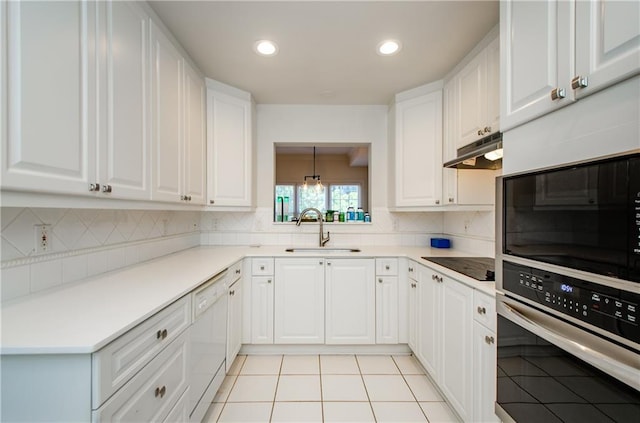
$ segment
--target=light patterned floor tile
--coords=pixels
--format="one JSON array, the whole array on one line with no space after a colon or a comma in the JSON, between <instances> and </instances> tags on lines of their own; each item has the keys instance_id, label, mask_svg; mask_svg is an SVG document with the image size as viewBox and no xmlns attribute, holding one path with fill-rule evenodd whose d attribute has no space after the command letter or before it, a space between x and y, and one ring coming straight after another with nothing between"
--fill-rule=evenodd
<instances>
[{"instance_id":1,"label":"light patterned floor tile","mask_svg":"<svg viewBox=\"0 0 640 423\"><path fill-rule=\"evenodd\" d=\"M272 409L272 403L226 403L223 409L218 420L218 423L230 423L234 422L241 423L269 423Z\"/></svg>"},{"instance_id":2,"label":"light patterned floor tile","mask_svg":"<svg viewBox=\"0 0 640 423\"><path fill-rule=\"evenodd\" d=\"M372 374L376 375L385 374L400 374L400 371L391 357L387 355L376 355L368 356L358 355L357 360L362 374Z\"/></svg>"},{"instance_id":3,"label":"light patterned floor tile","mask_svg":"<svg viewBox=\"0 0 640 423\"><path fill-rule=\"evenodd\" d=\"M303 375L320 374L319 363L319 357L316 355L284 355L281 370L281 374L286 375L302 374Z\"/></svg>"},{"instance_id":4,"label":"light patterned floor tile","mask_svg":"<svg viewBox=\"0 0 640 423\"><path fill-rule=\"evenodd\" d=\"M417 402L371 402L377 423L409 423L428 422Z\"/></svg>"},{"instance_id":5,"label":"light patterned floor tile","mask_svg":"<svg viewBox=\"0 0 640 423\"><path fill-rule=\"evenodd\" d=\"M408 355L402 356L393 356L393 358L400 370L402 374L407 375L423 375L424 371L414 356Z\"/></svg>"},{"instance_id":6,"label":"light patterned floor tile","mask_svg":"<svg viewBox=\"0 0 640 423\"><path fill-rule=\"evenodd\" d=\"M274 375L254 375L248 376L240 375L237 378L234 386L228 398L228 402L251 402L274 401L278 376Z\"/></svg>"},{"instance_id":7,"label":"light patterned floor tile","mask_svg":"<svg viewBox=\"0 0 640 423\"><path fill-rule=\"evenodd\" d=\"M275 402L271 421L272 423L283 422L293 422L297 423L316 422L322 422L322 402Z\"/></svg>"},{"instance_id":8,"label":"light patterned floor tile","mask_svg":"<svg viewBox=\"0 0 640 423\"><path fill-rule=\"evenodd\" d=\"M280 372L282 360L282 355L249 355L246 359L240 373L242 375L278 375Z\"/></svg>"},{"instance_id":9,"label":"light patterned floor tile","mask_svg":"<svg viewBox=\"0 0 640 423\"><path fill-rule=\"evenodd\" d=\"M361 375L328 375L322 374L322 385L323 401L369 401Z\"/></svg>"},{"instance_id":10,"label":"light patterned floor tile","mask_svg":"<svg viewBox=\"0 0 640 423\"><path fill-rule=\"evenodd\" d=\"M320 384L320 375L281 375L278 382L275 401L321 401Z\"/></svg>"},{"instance_id":11,"label":"light patterned floor tile","mask_svg":"<svg viewBox=\"0 0 640 423\"><path fill-rule=\"evenodd\" d=\"M369 402L327 402L323 402L324 418L324 423L364 423L375 422L374 416Z\"/></svg>"},{"instance_id":12,"label":"light patterned floor tile","mask_svg":"<svg viewBox=\"0 0 640 423\"><path fill-rule=\"evenodd\" d=\"M416 401L412 393L401 375L363 375L364 381L371 402L380 401L384 402L391 401Z\"/></svg>"},{"instance_id":13,"label":"light patterned floor tile","mask_svg":"<svg viewBox=\"0 0 640 423\"><path fill-rule=\"evenodd\" d=\"M360 374L360 371L354 355L320 355L321 374Z\"/></svg>"}]
</instances>

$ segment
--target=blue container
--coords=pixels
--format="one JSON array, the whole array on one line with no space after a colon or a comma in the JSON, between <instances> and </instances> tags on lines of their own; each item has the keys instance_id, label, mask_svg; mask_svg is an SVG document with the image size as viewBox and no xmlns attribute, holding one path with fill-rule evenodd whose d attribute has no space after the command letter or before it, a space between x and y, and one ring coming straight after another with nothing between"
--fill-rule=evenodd
<instances>
[{"instance_id":1,"label":"blue container","mask_svg":"<svg viewBox=\"0 0 640 423\"><path fill-rule=\"evenodd\" d=\"M438 248L450 248L451 244L449 239L443 238L432 238L431 237L430 242L431 247Z\"/></svg>"}]
</instances>

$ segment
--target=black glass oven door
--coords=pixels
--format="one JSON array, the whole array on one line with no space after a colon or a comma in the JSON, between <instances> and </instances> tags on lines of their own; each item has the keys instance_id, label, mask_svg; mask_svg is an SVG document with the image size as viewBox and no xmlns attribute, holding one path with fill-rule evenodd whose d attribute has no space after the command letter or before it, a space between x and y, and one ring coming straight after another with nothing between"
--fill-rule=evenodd
<instances>
[{"instance_id":1,"label":"black glass oven door","mask_svg":"<svg viewBox=\"0 0 640 423\"><path fill-rule=\"evenodd\" d=\"M497 414L504 422L537 423L640 422L640 355L616 345L543 313L506 298L502 301L499 296L498 307Z\"/></svg>"}]
</instances>

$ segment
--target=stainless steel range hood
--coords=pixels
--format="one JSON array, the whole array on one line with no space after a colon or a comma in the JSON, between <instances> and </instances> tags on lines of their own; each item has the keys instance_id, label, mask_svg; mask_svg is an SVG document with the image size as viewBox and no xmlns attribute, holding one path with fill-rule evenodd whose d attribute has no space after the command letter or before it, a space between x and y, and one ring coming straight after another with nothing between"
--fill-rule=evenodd
<instances>
[{"instance_id":1,"label":"stainless steel range hood","mask_svg":"<svg viewBox=\"0 0 640 423\"><path fill-rule=\"evenodd\" d=\"M498 132L467 145L458 149L456 159L444 163L444 167L450 168L467 169L498 169L502 168L502 157L495 160L491 160L485 157L485 154L493 152L502 149L502 133Z\"/></svg>"}]
</instances>

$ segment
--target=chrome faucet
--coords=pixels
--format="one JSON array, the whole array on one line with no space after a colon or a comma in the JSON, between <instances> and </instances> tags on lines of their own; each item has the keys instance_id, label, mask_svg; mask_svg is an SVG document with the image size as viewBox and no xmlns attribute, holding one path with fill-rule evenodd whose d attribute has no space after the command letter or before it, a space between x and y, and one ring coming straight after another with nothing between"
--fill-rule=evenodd
<instances>
[{"instance_id":1,"label":"chrome faucet","mask_svg":"<svg viewBox=\"0 0 640 423\"><path fill-rule=\"evenodd\" d=\"M326 243L330 241L330 233L328 230L326 238L324 237L323 228L323 216L321 212L316 208L311 207L304 209L300 214L296 226L300 226L303 218L308 212L312 211L316 213L318 217L319 225L319 247L324 247Z\"/></svg>"}]
</instances>

